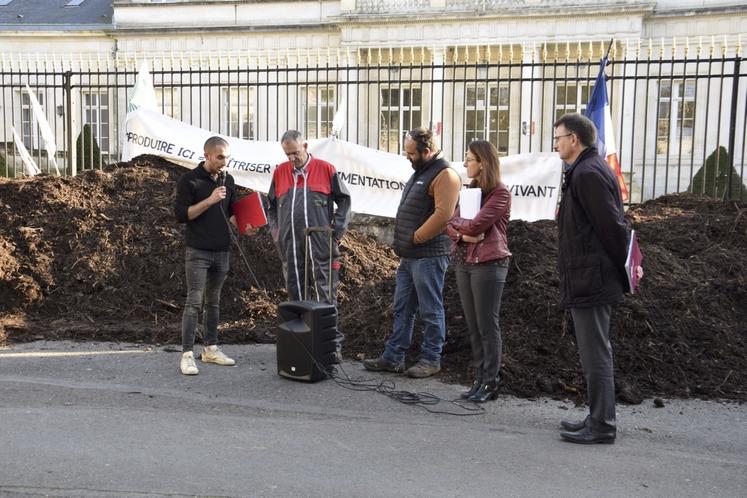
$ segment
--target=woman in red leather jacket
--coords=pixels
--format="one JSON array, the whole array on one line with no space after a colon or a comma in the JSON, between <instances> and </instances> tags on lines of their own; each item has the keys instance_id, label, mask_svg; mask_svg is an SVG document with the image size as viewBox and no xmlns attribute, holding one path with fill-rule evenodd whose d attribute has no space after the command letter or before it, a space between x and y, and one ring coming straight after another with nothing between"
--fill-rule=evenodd
<instances>
[{"instance_id":1,"label":"woman in red leather jacket","mask_svg":"<svg viewBox=\"0 0 747 498\"><path fill-rule=\"evenodd\" d=\"M498 391L502 344L499 321L502 292L506 279L510 256L506 236L510 213L511 199L510 192L500 179L500 169L497 150L490 142L479 140L470 143L464 159L468 177L472 179L470 188L480 188L482 192L481 208L473 219L461 218L458 206L446 229L454 242L452 254L460 297L469 332L473 356L472 364L475 370L475 379L471 387L462 397L474 402L483 402L496 399Z\"/></svg>"}]
</instances>

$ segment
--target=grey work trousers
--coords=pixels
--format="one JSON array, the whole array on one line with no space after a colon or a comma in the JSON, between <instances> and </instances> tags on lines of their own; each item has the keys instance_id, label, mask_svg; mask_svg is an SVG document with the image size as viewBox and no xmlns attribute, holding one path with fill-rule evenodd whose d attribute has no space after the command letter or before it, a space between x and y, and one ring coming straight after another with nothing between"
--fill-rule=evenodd
<instances>
[{"instance_id":1,"label":"grey work trousers","mask_svg":"<svg viewBox=\"0 0 747 498\"><path fill-rule=\"evenodd\" d=\"M591 430L605 432L614 431L616 426L615 403L615 393L612 349L609 337L609 330L612 305L603 305L589 308L571 308L577 344L587 386L590 417Z\"/></svg>"},{"instance_id":2,"label":"grey work trousers","mask_svg":"<svg viewBox=\"0 0 747 498\"><path fill-rule=\"evenodd\" d=\"M484 382L498 382L502 350L502 341L499 320L502 294L508 271L508 267L493 263L481 264L459 264L455 266L455 270L458 289L466 322L469 330L473 357L472 364L475 370L476 377Z\"/></svg>"},{"instance_id":3,"label":"grey work trousers","mask_svg":"<svg viewBox=\"0 0 747 498\"><path fill-rule=\"evenodd\" d=\"M339 249L333 240L332 255L332 264L330 265L329 256L330 252L328 236L322 233L315 233L305 240L301 239L304 243L310 242L312 253L310 257L306 256L306 246L302 244L294 249L293 242L289 241L290 246L285 254L280 244L276 241L276 246L282 265L282 270L289 301L309 300L332 304L339 310L337 300L337 291L339 284ZM341 350L344 337L339 327L339 314L338 312L336 342L338 351ZM307 263L310 267L306 268Z\"/></svg>"}]
</instances>

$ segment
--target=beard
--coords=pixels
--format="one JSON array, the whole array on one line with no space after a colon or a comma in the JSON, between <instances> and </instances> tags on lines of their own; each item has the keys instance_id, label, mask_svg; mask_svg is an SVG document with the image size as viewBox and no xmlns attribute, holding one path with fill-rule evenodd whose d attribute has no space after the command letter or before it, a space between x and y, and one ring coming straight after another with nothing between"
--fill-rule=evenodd
<instances>
[{"instance_id":1,"label":"beard","mask_svg":"<svg viewBox=\"0 0 747 498\"><path fill-rule=\"evenodd\" d=\"M426 163L426 162L425 158L421 155L420 156L410 161L411 163L412 168L416 171L417 171L421 170Z\"/></svg>"}]
</instances>

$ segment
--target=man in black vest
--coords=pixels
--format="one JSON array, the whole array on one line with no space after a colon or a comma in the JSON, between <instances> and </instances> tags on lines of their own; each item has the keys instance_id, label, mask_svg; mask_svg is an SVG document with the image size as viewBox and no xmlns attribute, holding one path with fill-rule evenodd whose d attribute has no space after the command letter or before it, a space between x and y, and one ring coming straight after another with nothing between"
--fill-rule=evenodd
<instances>
[{"instance_id":1,"label":"man in black vest","mask_svg":"<svg viewBox=\"0 0 747 498\"><path fill-rule=\"evenodd\" d=\"M578 349L587 384L590 413L585 420L575 422L563 421L560 425L566 430L560 434L564 440L579 444L614 443L616 434L615 397L612 348L609 337L609 329L612 306L618 302L629 288L625 267L629 234L625 221L620 188L615 176L596 148L596 129L589 119L579 114L572 113L562 116L555 124L554 147L565 164L561 201L558 216L559 242L558 264L560 279L560 307L571 311Z\"/></svg>"},{"instance_id":2,"label":"man in black vest","mask_svg":"<svg viewBox=\"0 0 747 498\"><path fill-rule=\"evenodd\" d=\"M434 141L432 132L424 128L416 128L408 133L405 139L404 147L407 157L415 171L405 186L396 217L393 248L401 260L396 279L393 332L386 342L384 351L379 358L363 360L365 369L376 371L387 371L399 373L405 371L405 354L411 344L415 318L418 312L425 325L419 361L404 372L409 376L419 378L431 376L440 371L441 352L445 339L445 313L443 303L443 286L451 248L451 240L446 234L445 228L455 209L461 186L461 178L442 157Z\"/></svg>"}]
</instances>

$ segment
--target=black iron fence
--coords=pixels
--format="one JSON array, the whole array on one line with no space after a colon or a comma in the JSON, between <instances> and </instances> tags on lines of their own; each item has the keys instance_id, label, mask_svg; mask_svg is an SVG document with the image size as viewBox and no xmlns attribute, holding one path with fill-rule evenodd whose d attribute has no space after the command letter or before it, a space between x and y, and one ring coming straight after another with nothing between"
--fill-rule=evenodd
<instances>
[{"instance_id":1,"label":"black iron fence","mask_svg":"<svg viewBox=\"0 0 747 498\"><path fill-rule=\"evenodd\" d=\"M521 53L517 60L512 48L467 47L438 50L414 49L372 49L343 54L288 54L276 58L179 56L152 60L152 78L160 111L178 120L225 135L247 139L276 141L287 128L300 129L309 139L330 136L336 112L342 117L338 138L378 149L401 153L405 131L422 124L436 131L447 158L460 162L468 142L479 137L492 141L502 155L552 150L553 122L563 113L584 111L598 71L602 45L584 54L580 47L557 47ZM638 45L615 51L606 69L614 137L619 162L631 192L630 202L639 202L666 193L690 190L724 198L747 199L744 179L747 113L747 71L738 50L732 55L715 56L713 49L658 49ZM136 64L115 60L88 64L87 69L65 70L28 60L25 65L2 65L0 72L0 105L4 119L0 128L0 175L21 176L25 169L12 133L13 129L43 172L54 174L54 166L33 113L25 85L38 97L57 141L56 164L68 175L119 160L127 110L136 80Z\"/></svg>"}]
</instances>

